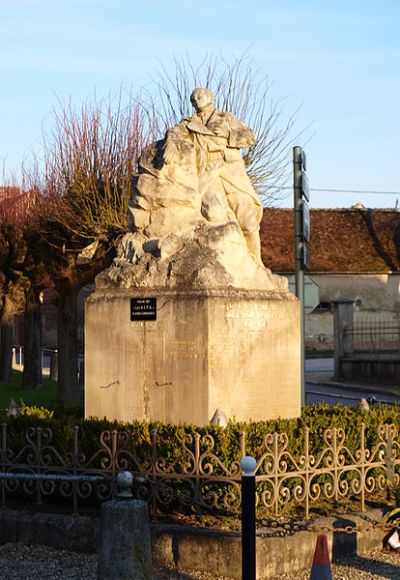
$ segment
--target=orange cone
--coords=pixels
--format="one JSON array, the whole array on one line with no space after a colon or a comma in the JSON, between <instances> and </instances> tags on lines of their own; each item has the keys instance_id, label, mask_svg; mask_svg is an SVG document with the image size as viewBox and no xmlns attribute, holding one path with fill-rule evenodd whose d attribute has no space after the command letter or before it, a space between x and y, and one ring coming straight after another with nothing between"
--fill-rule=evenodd
<instances>
[{"instance_id":1,"label":"orange cone","mask_svg":"<svg viewBox=\"0 0 400 580\"><path fill-rule=\"evenodd\" d=\"M330 562L327 538L326 534L320 534L317 538L316 548L315 550L312 567L311 571L310 580L332 580L332 576Z\"/></svg>"}]
</instances>

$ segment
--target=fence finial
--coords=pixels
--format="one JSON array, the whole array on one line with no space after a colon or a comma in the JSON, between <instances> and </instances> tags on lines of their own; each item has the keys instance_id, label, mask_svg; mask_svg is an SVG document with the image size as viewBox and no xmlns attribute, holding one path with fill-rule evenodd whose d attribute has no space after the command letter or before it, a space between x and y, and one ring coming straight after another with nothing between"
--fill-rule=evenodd
<instances>
[{"instance_id":1,"label":"fence finial","mask_svg":"<svg viewBox=\"0 0 400 580\"><path fill-rule=\"evenodd\" d=\"M117 498L122 499L131 499L133 496L131 489L133 482L133 476L131 472L124 470L126 471L120 471L117 476L117 487L118 489Z\"/></svg>"},{"instance_id":2,"label":"fence finial","mask_svg":"<svg viewBox=\"0 0 400 580\"><path fill-rule=\"evenodd\" d=\"M257 462L255 458L251 456L246 456L240 461L240 465L242 470L242 476L254 476L257 464Z\"/></svg>"}]
</instances>

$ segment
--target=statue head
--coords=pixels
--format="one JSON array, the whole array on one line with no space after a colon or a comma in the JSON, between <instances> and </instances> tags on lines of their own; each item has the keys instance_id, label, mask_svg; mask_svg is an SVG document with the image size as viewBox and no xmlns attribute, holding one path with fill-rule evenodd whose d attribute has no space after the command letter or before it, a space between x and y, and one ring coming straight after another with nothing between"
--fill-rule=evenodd
<instances>
[{"instance_id":1,"label":"statue head","mask_svg":"<svg viewBox=\"0 0 400 580\"><path fill-rule=\"evenodd\" d=\"M208 108L214 108L214 97L211 91L207 89L198 87L192 91L190 99L191 102L196 111L196 112L200 112Z\"/></svg>"}]
</instances>

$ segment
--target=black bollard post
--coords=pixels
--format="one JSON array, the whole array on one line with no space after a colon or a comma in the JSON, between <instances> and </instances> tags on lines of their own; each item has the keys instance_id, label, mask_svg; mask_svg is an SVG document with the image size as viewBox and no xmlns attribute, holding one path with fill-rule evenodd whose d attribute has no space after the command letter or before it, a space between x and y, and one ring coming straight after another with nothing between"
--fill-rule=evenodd
<instances>
[{"instance_id":1,"label":"black bollard post","mask_svg":"<svg viewBox=\"0 0 400 580\"><path fill-rule=\"evenodd\" d=\"M242 580L256 580L256 511L255 506L256 502L255 485L255 471L257 463L255 459L250 456L246 456L241 461L240 465L242 469Z\"/></svg>"}]
</instances>

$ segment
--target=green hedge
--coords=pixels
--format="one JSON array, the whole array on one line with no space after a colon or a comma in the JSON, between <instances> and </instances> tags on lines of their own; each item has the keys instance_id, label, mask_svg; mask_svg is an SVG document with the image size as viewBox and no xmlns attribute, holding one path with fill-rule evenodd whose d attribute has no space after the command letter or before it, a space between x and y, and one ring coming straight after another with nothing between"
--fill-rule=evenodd
<instances>
[{"instance_id":1,"label":"green hedge","mask_svg":"<svg viewBox=\"0 0 400 580\"><path fill-rule=\"evenodd\" d=\"M226 474L219 462L238 475L238 461L241 457L241 436L245 434L245 453L253 455L259 460L265 452L265 439L268 434L287 433L287 450L295 462L304 454L304 427L309 427L309 453L316 458L326 445L322 436L326 429L343 429L347 435L344 444L352 455L360 448L361 423L365 424L365 446L371 450L379 441L377 431L380 424L393 424L400 429L400 406L376 406L366 413L351 407L316 405L305 407L300 418L246 423L230 421L226 428L211 426L149 424L144 422L121 423L95 419L85 420L75 417L71 412L51 411L43 408L22 406L20 416L12 419L0 414L0 421L6 424L7 438L3 438L9 451L8 460L22 464L35 461L38 428L41 427L41 446L49 445L43 455L50 465L59 465L73 449L74 427L78 427L78 449L83 467L90 460L90 468L113 468L112 474L120 468L115 463L118 454L108 453L107 446L123 450L119 458L128 458L127 468L135 471L135 461L148 473L150 469L153 449L152 440L156 432L157 444L156 457L161 460L161 470L170 468L174 474L182 473L187 466L194 470L193 457L195 433L201 436L200 453L206 454L202 466L205 470L208 464L213 466L215 474L222 476ZM192 501L195 488L193 483L182 478L174 479L167 476L162 478L163 487L159 488L159 493L167 493L167 502L160 507L165 512L191 512L193 508ZM230 513L238 508L238 493L229 495L235 485L228 481L208 481L201 481L201 495L208 505L207 498L216 498L217 503L212 509L219 513ZM271 482L258 482L258 493L271 492ZM285 484L290 491L300 482L294 477ZM85 506L96 504L97 500L93 495L84 498ZM318 484L331 481L327 474L318 474ZM16 497L26 502L27 495L18 487ZM351 470L343 476L349 482L358 476ZM69 500L56 492L53 499L62 503ZM33 447L27 443L26 434L29 429ZM280 459L287 460L289 473L291 460L288 455ZM151 480L145 492L150 499ZM182 441L187 441L188 453L183 448ZM51 430L53 437L49 441L47 428ZM231 509L224 502L231 497ZM258 473L262 474L266 466L262 464ZM211 439L206 435L211 435L215 444L211 449ZM105 432L105 439L102 446L101 434ZM290 500L288 507L296 505ZM378 468L375 473L381 473L382 469ZM347 458L346 463L351 463L351 458ZM278 446L282 449L281 439Z\"/></svg>"},{"instance_id":2,"label":"green hedge","mask_svg":"<svg viewBox=\"0 0 400 580\"><path fill-rule=\"evenodd\" d=\"M96 419L82 420L71 415L33 407L21 407L22 414L15 418L0 417L0 421L7 424L7 444L15 452L26 443L24 432L31 427L51 428L53 435L52 443L61 454L72 449L73 426L79 426L79 449L88 458L101 448L99 435L104 431L126 431L129 439L122 445L135 453L140 463L150 458L151 449L151 430L156 429L158 455L170 461L179 459L182 453L181 441L185 435L193 435L197 432L201 435L211 434L215 441L215 447L213 451L224 464L229 465L234 461L240 459L240 434L244 431L246 438L246 452L259 458L264 451L264 439L267 434L276 432L280 433L285 432L288 436L288 449L295 458L303 454L304 427L310 427L310 452L316 456L324 447L323 434L327 428L343 428L346 434L345 445L352 454L359 448L361 424L365 423L366 433L366 446L371 449L378 440L377 429L380 424L392 423L400 430L400 406L396 405L391 406L377 405L367 412L363 412L353 407L318 405L305 406L299 419L284 419L243 423L230 421L226 428L211 426L150 424L143 422L122 423Z\"/></svg>"}]
</instances>

